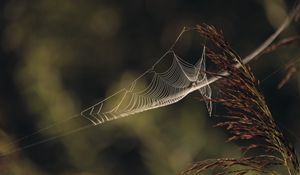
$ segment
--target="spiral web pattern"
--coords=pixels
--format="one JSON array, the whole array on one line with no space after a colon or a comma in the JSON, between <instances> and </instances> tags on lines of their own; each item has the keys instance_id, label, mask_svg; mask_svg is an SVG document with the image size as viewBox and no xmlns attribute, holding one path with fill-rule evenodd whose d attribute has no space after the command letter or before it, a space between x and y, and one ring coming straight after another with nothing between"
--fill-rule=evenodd
<instances>
[{"instance_id":1,"label":"spiral web pattern","mask_svg":"<svg viewBox=\"0 0 300 175\"><path fill-rule=\"evenodd\" d=\"M128 88L124 88L111 96L97 103L81 112L81 116L82 116L89 120L95 125L101 124L105 122L117 119L139 113L145 111L169 105L176 103L193 91L198 90L205 99L210 99L212 94L210 86L205 86L197 89L197 85L207 83L205 59L205 48L204 46L202 55L195 64L191 64L179 57L172 49L166 53L148 70L130 84ZM165 72L157 72L156 67L163 59L167 59L170 54L171 56L171 65ZM104 107L113 97L120 97L118 101L112 108L104 109ZM150 77L151 81L142 89L138 88L139 81L146 77ZM205 100L210 115L212 111L212 104L209 100Z\"/></svg>"}]
</instances>

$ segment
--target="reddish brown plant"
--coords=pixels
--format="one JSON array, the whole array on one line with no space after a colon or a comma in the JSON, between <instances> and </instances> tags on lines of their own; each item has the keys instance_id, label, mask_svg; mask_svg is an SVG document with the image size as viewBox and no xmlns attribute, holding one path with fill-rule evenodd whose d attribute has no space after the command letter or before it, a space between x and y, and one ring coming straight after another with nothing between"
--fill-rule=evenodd
<instances>
[{"instance_id":1,"label":"reddish brown plant","mask_svg":"<svg viewBox=\"0 0 300 175\"><path fill-rule=\"evenodd\" d=\"M299 164L293 147L276 124L261 92L258 87L259 83L256 79L251 71L249 66L244 65L240 57L230 46L225 40L221 32L217 31L213 26L205 25L199 25L196 30L204 37L213 43L221 53L217 53L211 49L207 49L207 55L210 59L219 69L223 78L219 80L217 84L219 97L211 100L223 107L225 112L215 117L220 119L216 125L218 127L223 127L229 132L230 136L227 141L238 141L241 146L241 151L245 153L243 158L226 158L201 161L194 164L182 173L186 175L191 174L201 174L209 170L214 169L214 175L221 175L230 174L243 175L252 172L260 174L281 174L277 169L281 167L285 168L289 175L299 173ZM247 152L253 152L251 156L247 156Z\"/></svg>"}]
</instances>

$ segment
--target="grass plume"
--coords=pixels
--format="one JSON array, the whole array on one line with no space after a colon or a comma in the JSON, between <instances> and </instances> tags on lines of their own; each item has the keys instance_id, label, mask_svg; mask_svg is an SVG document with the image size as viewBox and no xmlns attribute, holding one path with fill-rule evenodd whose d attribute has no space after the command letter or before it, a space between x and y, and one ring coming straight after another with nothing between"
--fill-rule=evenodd
<instances>
[{"instance_id":1,"label":"grass plume","mask_svg":"<svg viewBox=\"0 0 300 175\"><path fill-rule=\"evenodd\" d=\"M221 53L217 53L211 49L207 49L207 55L212 62L216 65L221 72L227 72L229 76L224 76L218 82L219 96L211 100L223 107L225 112L216 116L218 120L216 127L222 127L226 129L230 135L227 141L235 141L239 142L241 150L245 155L240 158L228 158L212 159L196 162L180 174L184 175L197 174L202 174L208 170L214 169L214 175L223 175L230 174L243 175L252 172L262 174L280 174L277 167L284 167L288 173L290 175L299 173L299 163L294 148L277 125L271 113L261 92L258 87L259 82L254 76L249 66L244 65L241 58L231 47L228 42L224 39L223 34L212 26L206 24L197 26L197 31L204 37L213 43ZM253 152L253 155L248 155L249 152Z\"/></svg>"}]
</instances>

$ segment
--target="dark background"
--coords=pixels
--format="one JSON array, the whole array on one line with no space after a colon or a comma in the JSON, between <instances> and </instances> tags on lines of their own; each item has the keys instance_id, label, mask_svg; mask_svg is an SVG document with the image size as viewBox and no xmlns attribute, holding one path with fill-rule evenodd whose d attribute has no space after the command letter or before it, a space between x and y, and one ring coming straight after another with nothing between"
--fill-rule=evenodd
<instances>
[{"instance_id":1,"label":"dark background","mask_svg":"<svg viewBox=\"0 0 300 175\"><path fill-rule=\"evenodd\" d=\"M272 0L233 0L221 1L217 0L189 1L178 0L172 1L135 0L129 1L116 1L76 0L70 1L48 0L24 1L1 1L0 29L1 31L0 72L0 152L5 154L8 144L17 139L74 115L124 86L148 68L168 49L184 26L193 26L204 23L210 24L222 30L226 38L242 57L247 55L272 34L281 23L296 1ZM108 123L4 156L0 162L0 174L57 174L86 175L99 174L112 175L141 174L145 175L156 174L177 174L194 161L227 156L236 157L241 154L234 143L225 143L226 135L222 129L211 128L215 120L208 117L204 104L198 100L199 94L193 93L177 104ZM254 73L261 82L261 87L275 119L299 149L299 105L300 80L298 72L280 91L276 87L285 73L284 65L300 56L299 44L295 43L251 62ZM82 122L70 120L65 125L42 132L22 142L16 142L10 145L12 151L41 139L47 139L64 129L70 127L80 127ZM293 23L279 38L283 38L297 34L299 24Z\"/></svg>"}]
</instances>

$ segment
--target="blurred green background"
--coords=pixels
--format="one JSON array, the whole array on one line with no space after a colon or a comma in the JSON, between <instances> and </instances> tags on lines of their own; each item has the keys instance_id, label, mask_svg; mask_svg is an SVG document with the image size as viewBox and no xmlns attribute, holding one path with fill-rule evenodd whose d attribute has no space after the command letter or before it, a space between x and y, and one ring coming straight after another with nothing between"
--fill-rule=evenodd
<instances>
[{"instance_id":1,"label":"blurred green background","mask_svg":"<svg viewBox=\"0 0 300 175\"><path fill-rule=\"evenodd\" d=\"M11 142L78 113L83 109L95 103L123 87L153 64L170 46L184 26L192 26L203 23L211 24L222 30L226 38L241 56L245 56L253 50L277 28L294 5L296 1L274 0L229 0L225 1L215 0L180 0L168 1L152 0L108 1L84 0L34 0L30 1L2 0L0 14L1 45L0 58L0 152L4 153ZM194 161L220 157L237 157L241 154L234 143L225 143L226 135L224 130L212 127L214 120L208 116L203 102L199 101L199 93L194 93L176 104L111 122L63 137L40 145L16 152L0 159L0 175L45 175L49 174L74 175L172 175L177 174ZM299 137L300 91L300 77L297 73L286 86L279 90L275 88L284 74L284 66L289 60L300 57L299 44L297 43L292 46L286 47L252 62L251 65L257 78L261 80L261 87L275 118L300 151ZM55 128L38 134L31 140L10 145L15 150L39 139L46 139L56 134ZM299 24L293 24L282 34L280 38L298 34ZM64 127L82 127L81 122L71 120Z\"/></svg>"}]
</instances>

